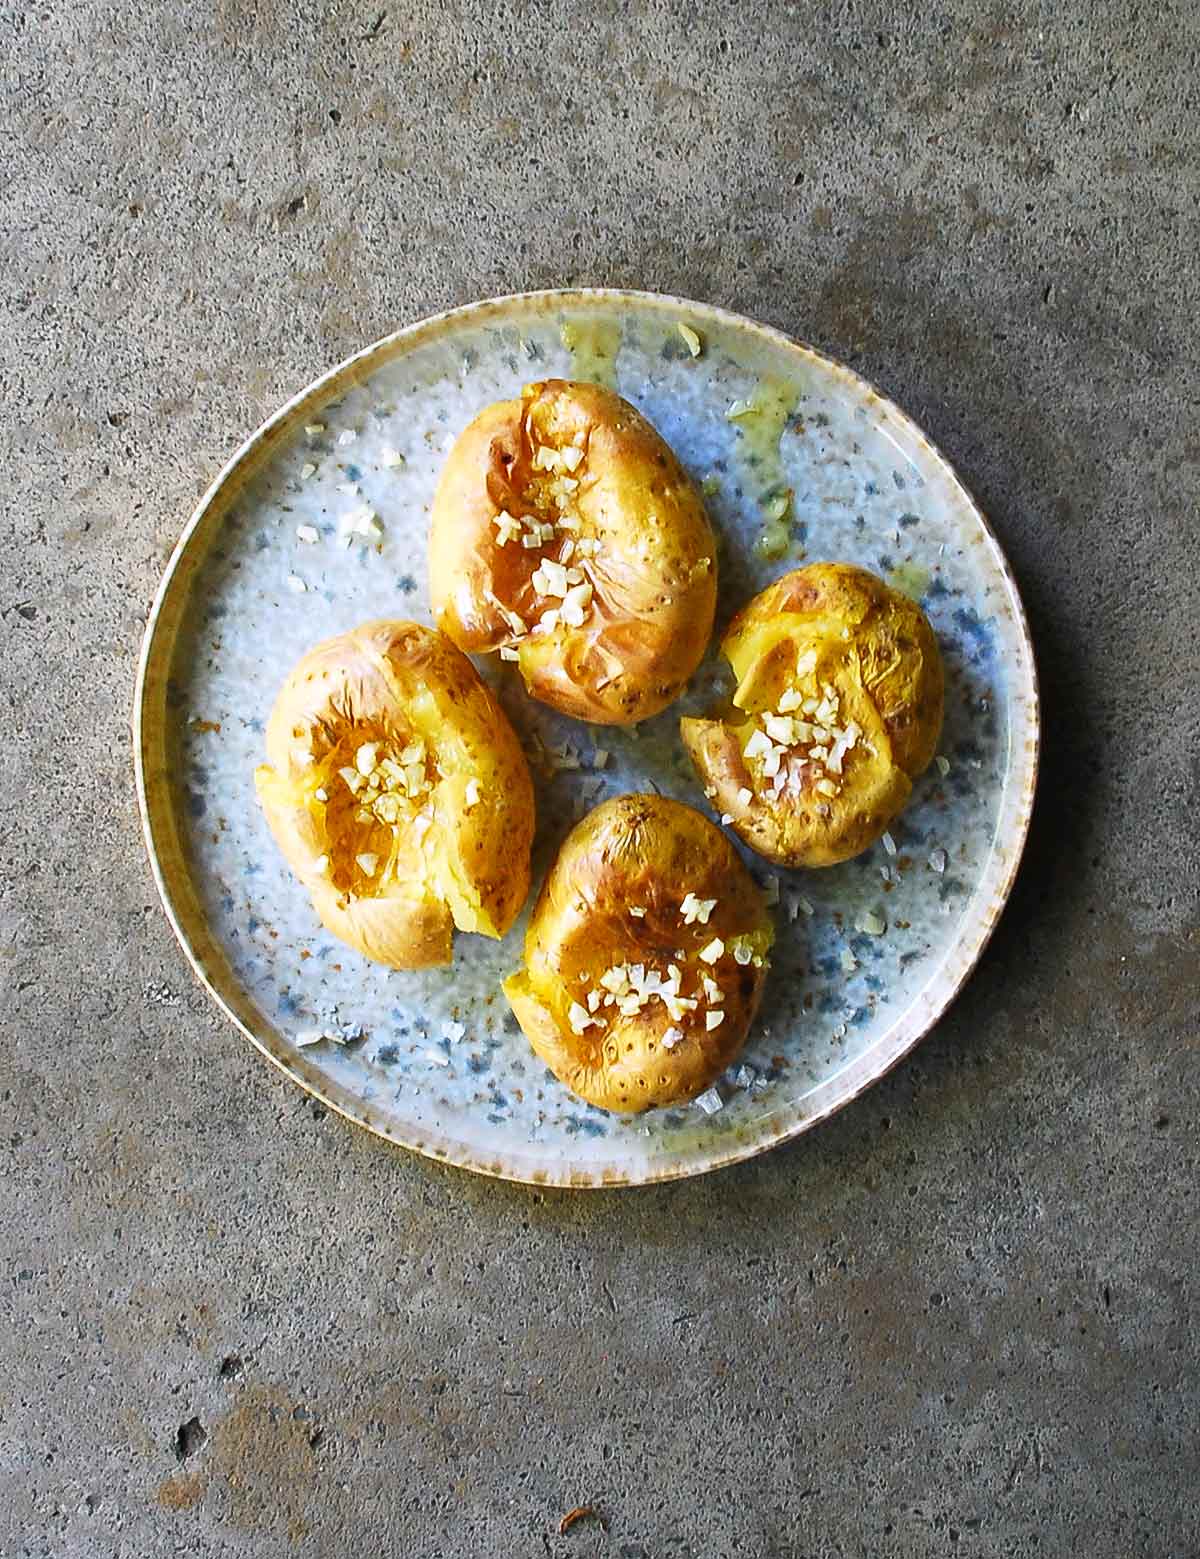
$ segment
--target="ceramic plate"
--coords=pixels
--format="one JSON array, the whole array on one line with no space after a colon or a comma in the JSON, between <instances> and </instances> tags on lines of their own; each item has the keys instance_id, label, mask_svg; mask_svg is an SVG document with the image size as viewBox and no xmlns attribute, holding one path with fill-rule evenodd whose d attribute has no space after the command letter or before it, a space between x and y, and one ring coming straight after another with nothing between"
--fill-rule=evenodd
<instances>
[{"instance_id":1,"label":"ceramic plate","mask_svg":"<svg viewBox=\"0 0 1200 1559\"><path fill-rule=\"evenodd\" d=\"M901 1058L937 1020L973 966L1003 906L1024 841L1034 788L1039 733L1035 670L1022 604L996 539L947 463L909 419L852 372L775 331L704 305L633 292L546 292L482 302L408 327L348 360L284 407L243 445L200 503L169 565L147 630L135 713L139 792L149 850L169 919L201 980L242 1032L307 1091L384 1138L469 1169L520 1180L582 1186L640 1183L703 1172L790 1139L853 1098ZM854 862L818 873L756 872L778 901L778 940L761 1016L713 1114L695 1105L626 1118L592 1109L569 1093L532 1054L498 987L519 961L524 920L500 943L458 934L452 968L395 973L369 963L325 932L281 859L254 798L253 769L263 759L264 723L286 671L314 643L373 616L428 618L425 546L431 500L445 452L478 409L551 374L610 382L657 426L704 489L721 544L718 630L753 593L802 560L848 560L876 571L921 600L943 645L948 681L941 759L916 783L911 804L885 840ZM490 659L483 666L533 757L539 812L535 882L570 824L604 797L652 787L710 811L677 737L679 715L707 708L722 671L711 657L677 706L632 732L586 727L525 700L513 668ZM382 546L338 540L345 514L367 508L383 523Z\"/></svg>"}]
</instances>

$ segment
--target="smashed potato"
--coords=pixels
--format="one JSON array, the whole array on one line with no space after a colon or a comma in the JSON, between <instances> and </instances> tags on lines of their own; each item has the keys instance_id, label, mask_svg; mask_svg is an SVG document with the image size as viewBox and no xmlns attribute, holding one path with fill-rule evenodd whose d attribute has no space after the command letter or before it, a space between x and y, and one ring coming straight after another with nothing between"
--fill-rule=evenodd
<instances>
[{"instance_id":1,"label":"smashed potato","mask_svg":"<svg viewBox=\"0 0 1200 1559\"><path fill-rule=\"evenodd\" d=\"M688 1101L704 1091L740 1052L759 1003L774 929L763 897L726 835L691 807L655 795L625 795L598 806L569 833L537 899L526 935L524 968L505 981L505 993L534 1050L561 1081L593 1105L622 1113Z\"/></svg>"},{"instance_id":2,"label":"smashed potato","mask_svg":"<svg viewBox=\"0 0 1200 1559\"><path fill-rule=\"evenodd\" d=\"M598 724L630 725L656 714L677 697L700 662L711 635L716 596L715 541L700 495L661 436L629 403L600 385L554 379L526 386L520 399L488 406L462 433L447 458L433 506L430 537L430 588L435 621L458 647L470 653L495 652L517 664L529 695L571 716Z\"/></svg>"},{"instance_id":3,"label":"smashed potato","mask_svg":"<svg viewBox=\"0 0 1200 1559\"><path fill-rule=\"evenodd\" d=\"M450 963L453 928L499 938L509 929L528 895L535 802L526 760L508 720L470 662L442 636L413 622L377 620L320 644L297 664L278 695L266 732L268 762L255 772L257 791L273 834L327 929L368 957L398 969Z\"/></svg>"},{"instance_id":4,"label":"smashed potato","mask_svg":"<svg viewBox=\"0 0 1200 1559\"><path fill-rule=\"evenodd\" d=\"M681 720L681 735L710 798L747 845L774 862L793 867L826 867L857 855L877 840L909 800L913 780L932 760L942 727L944 682L941 654L927 618L915 603L866 570L843 564L815 564L787 574L751 601L733 621L720 648L738 682L729 708L717 718Z\"/></svg>"}]
</instances>

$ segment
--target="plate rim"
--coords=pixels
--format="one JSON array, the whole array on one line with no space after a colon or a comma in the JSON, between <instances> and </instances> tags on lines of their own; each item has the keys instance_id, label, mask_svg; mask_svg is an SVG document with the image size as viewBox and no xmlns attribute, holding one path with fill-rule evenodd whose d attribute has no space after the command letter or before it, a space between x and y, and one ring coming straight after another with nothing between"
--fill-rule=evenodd
<instances>
[{"instance_id":1,"label":"plate rim","mask_svg":"<svg viewBox=\"0 0 1200 1559\"><path fill-rule=\"evenodd\" d=\"M497 295L427 315L362 347L314 378L250 432L224 462L195 505L164 568L142 635L131 714L135 787L142 835L163 911L193 973L227 1019L285 1076L327 1107L387 1143L472 1172L529 1186L580 1189L627 1187L665 1182L706 1174L793 1141L857 1099L907 1057L944 1016L979 963L1009 899L1027 842L1038 781L1041 746L1041 699L1037 662L1026 610L1010 563L983 509L944 452L907 413L862 374L795 335L720 306L653 291L607 287L543 288ZM534 1170L506 1152L487 1158L435 1129L422 1141L386 1128L363 1101L325 1077L296 1050L277 1054L217 984L217 974L189 933L168 876L176 855L185 875L165 778L153 772L149 702L157 671L169 666L175 638L162 643L169 607L182 577L193 536L240 471L246 478L307 402L325 398L345 379L347 389L370 360L394 357L405 342L469 319L529 304L568 308L572 305L672 309L703 325L704 319L760 336L774 346L807 358L875 400L883 414L895 417L958 492L980 526L1005 587L1028 676L1022 703L1025 730L1010 729L1010 763L991 857L1002 843L1005 853L998 875L963 935L950 945L949 956L959 955L959 968L943 982L910 1033L902 1033L869 1068L846 1068L863 1073L838 1092L839 1072L818 1086L815 1096L831 1093L817 1108L803 1109L804 1099L793 1106L793 1117L768 1130L713 1143L712 1151L676 1160L645 1160L630 1173L603 1166L581 1172L564 1159L555 1171ZM947 965L943 960L913 1003L925 998ZM984 864L979 887L987 886L994 859ZM225 963L215 938L208 958Z\"/></svg>"}]
</instances>

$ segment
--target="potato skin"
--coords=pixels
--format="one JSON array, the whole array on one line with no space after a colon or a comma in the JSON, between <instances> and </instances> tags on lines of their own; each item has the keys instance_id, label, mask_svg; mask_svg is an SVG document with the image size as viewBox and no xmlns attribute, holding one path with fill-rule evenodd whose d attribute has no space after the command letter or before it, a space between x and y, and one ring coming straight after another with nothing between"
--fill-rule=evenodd
<instances>
[{"instance_id":1,"label":"potato skin","mask_svg":"<svg viewBox=\"0 0 1200 1559\"><path fill-rule=\"evenodd\" d=\"M731 707L716 718L681 720L681 736L716 808L729 815L737 835L760 855L787 867L817 867L835 864L859 854L879 838L909 800L913 779L927 767L935 752L943 722L944 670L935 635L921 607L868 571L846 564L822 563L790 572L759 594L733 620L720 648L738 680ZM815 655L814 685L832 687L840 698L841 718L855 721L864 738L847 756L837 795L820 795L813 774L806 774L801 794L774 794L743 753L758 716L778 709L780 695L795 684L797 658L809 650Z\"/></svg>"},{"instance_id":2,"label":"potato skin","mask_svg":"<svg viewBox=\"0 0 1200 1559\"><path fill-rule=\"evenodd\" d=\"M256 770L256 788L272 832L327 928L369 958L399 969L450 963L453 927L499 938L509 929L528 895L535 801L528 766L508 719L467 658L442 636L420 624L375 620L316 646L291 671L275 703L266 732L267 763ZM396 753L418 739L428 751L428 790L420 801L405 802L397 826L358 820L358 804L338 770L354 766L356 750L365 742L377 743L381 753ZM369 878L357 862L360 854L376 854L380 869ZM479 799L468 805L468 785L475 780ZM430 813L428 825L414 825L417 811Z\"/></svg>"},{"instance_id":3,"label":"potato skin","mask_svg":"<svg viewBox=\"0 0 1200 1559\"><path fill-rule=\"evenodd\" d=\"M607 1110L630 1112L689 1101L709 1086L740 1052L761 998L774 926L762 895L726 835L691 807L654 795L625 795L599 805L571 831L543 885L526 932L525 967L505 981L505 993L533 1049L562 1082L587 1101ZM682 971L681 991L696 997L705 974L720 987L724 1020L710 1032L704 1013L715 1004L706 998L692 1011L673 1018L662 1000L653 997L640 1011L621 1015L614 1006L598 1008L599 1024L577 1034L568 1017L573 1002L584 1003L607 969L632 963L666 971L672 963ZM716 902L706 923L685 924L679 908L687 893ZM723 955L710 964L697 955L716 938L725 944ZM740 938L753 960L739 965L731 947ZM663 1037L672 1026L684 1035L672 1049L664 1048Z\"/></svg>"},{"instance_id":4,"label":"potato skin","mask_svg":"<svg viewBox=\"0 0 1200 1559\"><path fill-rule=\"evenodd\" d=\"M679 695L702 658L711 635L716 598L716 544L700 495L659 433L629 402L597 384L553 379L527 385L520 399L490 405L463 431L447 458L433 506L430 536L430 590L435 621L454 643L470 653L493 652L512 643L518 652L520 672L530 695L575 718L599 724L632 725L661 711ZM530 625L552 601L535 593L532 578L543 557L558 559L565 539L598 548L595 557L572 557L594 592L585 623L522 634L504 610ZM568 526L538 550L499 542L494 522L501 513L554 520L565 503ZM534 463L539 449L581 449L584 459L569 475L578 488L569 496L550 497Z\"/></svg>"}]
</instances>

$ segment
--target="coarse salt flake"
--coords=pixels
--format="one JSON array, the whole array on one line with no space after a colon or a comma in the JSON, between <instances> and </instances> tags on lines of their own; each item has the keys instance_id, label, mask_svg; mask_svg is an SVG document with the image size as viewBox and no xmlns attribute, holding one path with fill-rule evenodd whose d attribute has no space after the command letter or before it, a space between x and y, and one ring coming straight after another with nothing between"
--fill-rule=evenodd
<instances>
[{"instance_id":1,"label":"coarse salt flake","mask_svg":"<svg viewBox=\"0 0 1200 1559\"><path fill-rule=\"evenodd\" d=\"M298 594L306 592L308 587L303 579L296 575L288 575L286 582L287 588L294 593Z\"/></svg>"},{"instance_id":2,"label":"coarse salt flake","mask_svg":"<svg viewBox=\"0 0 1200 1559\"><path fill-rule=\"evenodd\" d=\"M350 429L346 429L339 434L336 441L337 445L342 447L346 447L354 443L357 437L357 431Z\"/></svg>"},{"instance_id":3,"label":"coarse salt flake","mask_svg":"<svg viewBox=\"0 0 1200 1559\"><path fill-rule=\"evenodd\" d=\"M886 922L876 913L869 909L859 911L854 921L855 929L870 936L881 936L886 930Z\"/></svg>"},{"instance_id":4,"label":"coarse salt flake","mask_svg":"<svg viewBox=\"0 0 1200 1559\"><path fill-rule=\"evenodd\" d=\"M940 847L931 852L928 861L929 866L935 873L944 874L947 862L947 852Z\"/></svg>"},{"instance_id":5,"label":"coarse salt flake","mask_svg":"<svg viewBox=\"0 0 1200 1559\"><path fill-rule=\"evenodd\" d=\"M377 541L383 537L383 526L373 511L366 504L346 512L340 523L340 529L344 545L349 546L354 536L358 535Z\"/></svg>"},{"instance_id":6,"label":"coarse salt flake","mask_svg":"<svg viewBox=\"0 0 1200 1559\"><path fill-rule=\"evenodd\" d=\"M895 856L897 852L897 847L894 839L890 832L885 832L882 836L881 841L886 852L890 856Z\"/></svg>"},{"instance_id":7,"label":"coarse salt flake","mask_svg":"<svg viewBox=\"0 0 1200 1559\"><path fill-rule=\"evenodd\" d=\"M300 472L301 480L307 480L315 473L317 468L314 463L308 462L303 464Z\"/></svg>"},{"instance_id":8,"label":"coarse salt flake","mask_svg":"<svg viewBox=\"0 0 1200 1559\"><path fill-rule=\"evenodd\" d=\"M701 355L703 344L699 333L691 327L681 322L677 326L678 332L687 346L690 355L695 359Z\"/></svg>"},{"instance_id":9,"label":"coarse salt flake","mask_svg":"<svg viewBox=\"0 0 1200 1559\"><path fill-rule=\"evenodd\" d=\"M724 1107L724 1100L715 1085L698 1096L694 1102L696 1106L708 1115L714 1114Z\"/></svg>"},{"instance_id":10,"label":"coarse salt flake","mask_svg":"<svg viewBox=\"0 0 1200 1559\"><path fill-rule=\"evenodd\" d=\"M304 544L315 545L320 539L318 530L310 525L299 525L296 530L297 539Z\"/></svg>"},{"instance_id":11,"label":"coarse salt flake","mask_svg":"<svg viewBox=\"0 0 1200 1559\"><path fill-rule=\"evenodd\" d=\"M725 952L725 943L719 938L713 938L699 953L700 960L710 964L715 964Z\"/></svg>"},{"instance_id":12,"label":"coarse salt flake","mask_svg":"<svg viewBox=\"0 0 1200 1559\"><path fill-rule=\"evenodd\" d=\"M705 1018L706 1030L710 1032L716 1029L723 1023L725 1016L724 1010L712 1009L706 1013Z\"/></svg>"}]
</instances>

